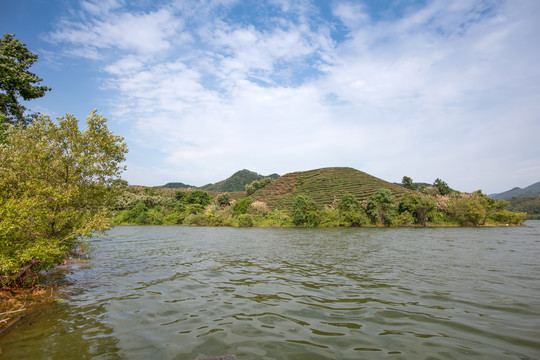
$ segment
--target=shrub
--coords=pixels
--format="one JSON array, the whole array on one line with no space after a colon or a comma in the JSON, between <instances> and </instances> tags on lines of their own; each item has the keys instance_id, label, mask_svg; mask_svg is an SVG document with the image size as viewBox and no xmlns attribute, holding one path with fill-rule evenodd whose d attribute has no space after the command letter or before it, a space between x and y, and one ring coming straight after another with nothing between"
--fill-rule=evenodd
<instances>
[{"instance_id":1,"label":"shrub","mask_svg":"<svg viewBox=\"0 0 540 360\"><path fill-rule=\"evenodd\" d=\"M293 223L298 226L305 225L312 227L316 226L320 223L320 219L317 215L318 206L316 204L309 196L305 195L298 195L295 199L293 205Z\"/></svg>"},{"instance_id":2,"label":"shrub","mask_svg":"<svg viewBox=\"0 0 540 360\"><path fill-rule=\"evenodd\" d=\"M366 210L367 215L369 216L373 224L380 224L388 226L391 225L394 220L396 214L396 210L395 201L392 197L391 191L387 189L379 189L377 193L370 196L367 203Z\"/></svg>"},{"instance_id":3,"label":"shrub","mask_svg":"<svg viewBox=\"0 0 540 360\"><path fill-rule=\"evenodd\" d=\"M189 191L186 197L186 202L189 204L198 204L204 206L209 205L212 201L212 199L210 195L206 192L202 190Z\"/></svg>"},{"instance_id":4,"label":"shrub","mask_svg":"<svg viewBox=\"0 0 540 360\"><path fill-rule=\"evenodd\" d=\"M251 197L247 197L245 198L240 200L235 203L233 209L234 215L239 216L237 215L246 214L247 210L249 206L253 201Z\"/></svg>"},{"instance_id":5,"label":"shrub","mask_svg":"<svg viewBox=\"0 0 540 360\"><path fill-rule=\"evenodd\" d=\"M230 204L230 196L228 193L224 193L217 196L216 201L217 204L222 207L229 206Z\"/></svg>"},{"instance_id":6,"label":"shrub","mask_svg":"<svg viewBox=\"0 0 540 360\"><path fill-rule=\"evenodd\" d=\"M238 223L240 227L252 227L253 225L253 220L250 214L242 214L238 216Z\"/></svg>"}]
</instances>

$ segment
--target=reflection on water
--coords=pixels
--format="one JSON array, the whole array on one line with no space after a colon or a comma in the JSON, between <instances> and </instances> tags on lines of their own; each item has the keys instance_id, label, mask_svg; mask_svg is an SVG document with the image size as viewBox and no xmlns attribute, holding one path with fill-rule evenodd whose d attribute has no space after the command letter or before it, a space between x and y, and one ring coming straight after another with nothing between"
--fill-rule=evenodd
<instances>
[{"instance_id":1,"label":"reflection on water","mask_svg":"<svg viewBox=\"0 0 540 360\"><path fill-rule=\"evenodd\" d=\"M109 232L106 238L93 240L91 260L65 274L64 301L31 314L0 339L0 346L5 358L189 359L235 353L239 359L355 359L405 358L426 359L499 358L532 359L540 356L540 222L529 222L531 226L519 228L459 229L257 229L164 227L118 227Z\"/></svg>"}]
</instances>

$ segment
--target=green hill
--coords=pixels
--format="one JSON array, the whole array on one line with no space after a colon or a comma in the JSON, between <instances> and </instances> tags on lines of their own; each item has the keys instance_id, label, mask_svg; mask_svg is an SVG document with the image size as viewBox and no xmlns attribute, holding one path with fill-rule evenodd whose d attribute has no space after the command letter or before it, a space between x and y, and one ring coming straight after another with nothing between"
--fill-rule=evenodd
<instances>
[{"instance_id":1,"label":"green hill","mask_svg":"<svg viewBox=\"0 0 540 360\"><path fill-rule=\"evenodd\" d=\"M196 188L195 186L184 184L180 182L171 182L164 185L160 186L157 187L167 188L171 188L175 189L182 188Z\"/></svg>"},{"instance_id":2,"label":"green hill","mask_svg":"<svg viewBox=\"0 0 540 360\"><path fill-rule=\"evenodd\" d=\"M289 173L280 177L271 184L253 194L252 197L255 201L260 201L264 202L271 208L291 208L295 197L298 195L307 195L312 198L315 202L322 206L329 205L338 201L343 195L348 193L353 195L359 201L365 200L371 195L375 193L382 188L386 188L390 190L398 197L405 192L410 191L400 186L383 180L358 170L346 167L332 167L300 172Z\"/></svg>"},{"instance_id":3,"label":"green hill","mask_svg":"<svg viewBox=\"0 0 540 360\"><path fill-rule=\"evenodd\" d=\"M540 196L522 196L520 197L514 197L508 200L509 202L508 209L512 211L524 212L528 213L531 219L540 219Z\"/></svg>"},{"instance_id":4,"label":"green hill","mask_svg":"<svg viewBox=\"0 0 540 360\"><path fill-rule=\"evenodd\" d=\"M231 192L244 191L246 185L250 184L256 180L261 180L267 177L270 177L276 179L280 176L277 174L273 174L266 176L261 175L255 172L244 169L237 172L230 177L214 184L209 184L201 187L201 189L208 191L223 192Z\"/></svg>"},{"instance_id":5,"label":"green hill","mask_svg":"<svg viewBox=\"0 0 540 360\"><path fill-rule=\"evenodd\" d=\"M501 199L506 200L516 197L521 197L540 196L540 182L531 185L523 189L518 187L512 189L502 193L489 195L489 197L499 200Z\"/></svg>"}]
</instances>

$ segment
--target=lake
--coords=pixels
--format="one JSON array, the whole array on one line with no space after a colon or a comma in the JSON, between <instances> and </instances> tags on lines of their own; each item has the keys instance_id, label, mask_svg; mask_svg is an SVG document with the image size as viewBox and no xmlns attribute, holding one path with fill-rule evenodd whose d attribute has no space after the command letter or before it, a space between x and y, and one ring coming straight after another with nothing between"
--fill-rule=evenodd
<instances>
[{"instance_id":1,"label":"lake","mask_svg":"<svg viewBox=\"0 0 540 360\"><path fill-rule=\"evenodd\" d=\"M187 359L234 354L241 360L262 359L540 359L540 221L529 221L525 227L475 228L323 229L275 228L222 228L167 226L115 227L102 238L89 241L90 259L53 276L62 283L58 301L25 317L0 337L0 347L4 358L23 359Z\"/></svg>"}]
</instances>

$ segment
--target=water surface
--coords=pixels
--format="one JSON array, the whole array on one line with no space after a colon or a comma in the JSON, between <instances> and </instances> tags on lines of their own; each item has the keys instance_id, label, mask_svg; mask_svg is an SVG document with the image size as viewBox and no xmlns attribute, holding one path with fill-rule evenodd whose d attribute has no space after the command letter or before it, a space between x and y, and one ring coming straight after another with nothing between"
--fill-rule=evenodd
<instances>
[{"instance_id":1,"label":"water surface","mask_svg":"<svg viewBox=\"0 0 540 360\"><path fill-rule=\"evenodd\" d=\"M540 353L540 221L530 221L527 227L515 228L365 229L318 229L167 227L116 227L103 238L91 240L91 260L77 265L63 275L62 301L35 312L21 321L0 338L0 345L4 358L29 359L191 359L234 353L241 359L539 359Z\"/></svg>"}]
</instances>

